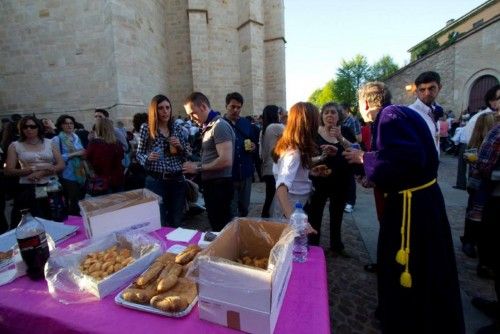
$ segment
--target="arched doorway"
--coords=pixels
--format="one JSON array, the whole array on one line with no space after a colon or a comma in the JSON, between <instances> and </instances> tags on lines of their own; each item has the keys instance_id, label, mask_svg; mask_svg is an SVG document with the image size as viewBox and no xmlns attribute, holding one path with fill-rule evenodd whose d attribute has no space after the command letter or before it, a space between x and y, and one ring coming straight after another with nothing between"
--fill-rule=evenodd
<instances>
[{"instance_id":1,"label":"arched doorway","mask_svg":"<svg viewBox=\"0 0 500 334\"><path fill-rule=\"evenodd\" d=\"M468 104L470 112L476 112L480 108L485 107L484 96L488 90L495 85L499 83L498 79L492 75L483 75L476 80L471 87L469 97Z\"/></svg>"}]
</instances>

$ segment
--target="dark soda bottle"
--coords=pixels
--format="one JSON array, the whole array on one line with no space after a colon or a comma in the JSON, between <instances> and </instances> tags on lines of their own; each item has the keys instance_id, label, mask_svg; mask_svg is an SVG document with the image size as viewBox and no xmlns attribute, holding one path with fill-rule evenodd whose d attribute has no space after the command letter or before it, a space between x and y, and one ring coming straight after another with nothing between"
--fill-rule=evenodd
<instances>
[{"instance_id":1,"label":"dark soda bottle","mask_svg":"<svg viewBox=\"0 0 500 334\"><path fill-rule=\"evenodd\" d=\"M44 227L41 222L34 218L28 210L22 210L22 217L20 222L16 229L16 236L20 252L23 259L27 266L27 274L32 280L44 279L44 266L50 256L46 233Z\"/></svg>"}]
</instances>

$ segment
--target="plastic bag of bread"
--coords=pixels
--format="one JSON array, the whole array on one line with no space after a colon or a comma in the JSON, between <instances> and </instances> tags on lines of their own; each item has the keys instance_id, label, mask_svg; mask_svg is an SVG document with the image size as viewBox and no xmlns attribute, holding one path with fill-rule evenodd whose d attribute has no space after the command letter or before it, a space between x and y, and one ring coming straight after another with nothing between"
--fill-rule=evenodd
<instances>
[{"instance_id":1,"label":"plastic bag of bread","mask_svg":"<svg viewBox=\"0 0 500 334\"><path fill-rule=\"evenodd\" d=\"M127 283L147 268L162 251L160 242L146 233L139 231L127 231L114 233L102 238L86 240L73 244L64 249L56 249L49 259L45 269L45 276L48 284L50 295L64 304L96 301L96 297L101 298Z\"/></svg>"}]
</instances>

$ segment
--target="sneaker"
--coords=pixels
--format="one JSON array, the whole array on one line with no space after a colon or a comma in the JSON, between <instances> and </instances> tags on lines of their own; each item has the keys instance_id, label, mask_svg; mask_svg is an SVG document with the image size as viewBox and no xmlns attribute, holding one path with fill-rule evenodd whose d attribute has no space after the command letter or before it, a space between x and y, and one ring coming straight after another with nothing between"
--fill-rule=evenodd
<instances>
[{"instance_id":1,"label":"sneaker","mask_svg":"<svg viewBox=\"0 0 500 334\"><path fill-rule=\"evenodd\" d=\"M350 204L346 204L345 209L344 207L344 212L348 213L352 213L353 211L353 206Z\"/></svg>"},{"instance_id":2,"label":"sneaker","mask_svg":"<svg viewBox=\"0 0 500 334\"><path fill-rule=\"evenodd\" d=\"M466 214L466 218L472 221L477 222L481 222L482 220L482 211L477 209L478 208L473 208Z\"/></svg>"}]
</instances>

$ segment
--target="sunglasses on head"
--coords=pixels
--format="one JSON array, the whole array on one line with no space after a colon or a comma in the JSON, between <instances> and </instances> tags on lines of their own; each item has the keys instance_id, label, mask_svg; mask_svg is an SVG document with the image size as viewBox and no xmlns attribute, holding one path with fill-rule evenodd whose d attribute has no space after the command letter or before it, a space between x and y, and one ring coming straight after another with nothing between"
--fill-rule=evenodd
<instances>
[{"instance_id":1,"label":"sunglasses on head","mask_svg":"<svg viewBox=\"0 0 500 334\"><path fill-rule=\"evenodd\" d=\"M29 129L27 128L32 129L35 130L33 129L38 129L38 126L36 125L25 125L21 128L24 129Z\"/></svg>"}]
</instances>

